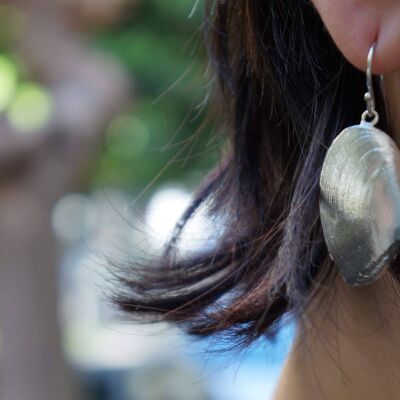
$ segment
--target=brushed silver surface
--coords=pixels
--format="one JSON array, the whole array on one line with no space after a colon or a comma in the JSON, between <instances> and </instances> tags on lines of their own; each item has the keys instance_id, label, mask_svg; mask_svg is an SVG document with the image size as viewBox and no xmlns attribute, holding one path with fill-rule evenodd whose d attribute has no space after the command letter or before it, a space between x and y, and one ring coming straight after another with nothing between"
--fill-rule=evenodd
<instances>
[{"instance_id":1,"label":"brushed silver surface","mask_svg":"<svg viewBox=\"0 0 400 400\"><path fill-rule=\"evenodd\" d=\"M322 168L320 180L320 210L321 222L325 240L330 254L344 280L351 286L365 285L375 280L400 250L400 153L395 143L386 133L363 121L361 124L347 128L340 133L329 148Z\"/></svg>"}]
</instances>

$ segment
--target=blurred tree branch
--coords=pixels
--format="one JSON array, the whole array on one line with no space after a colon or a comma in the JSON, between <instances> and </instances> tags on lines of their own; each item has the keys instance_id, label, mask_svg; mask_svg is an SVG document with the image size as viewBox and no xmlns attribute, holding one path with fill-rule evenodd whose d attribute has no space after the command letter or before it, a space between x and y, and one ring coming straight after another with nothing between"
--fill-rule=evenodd
<instances>
[{"instance_id":1,"label":"blurred tree branch","mask_svg":"<svg viewBox=\"0 0 400 400\"><path fill-rule=\"evenodd\" d=\"M117 22L122 15L127 9L132 10L132 5L136 6L141 0L55 0L73 17L71 22L77 27L85 30L111 24Z\"/></svg>"},{"instance_id":2,"label":"blurred tree branch","mask_svg":"<svg viewBox=\"0 0 400 400\"><path fill-rule=\"evenodd\" d=\"M4 117L0 118L0 255L0 306L1 352L1 399L6 400L54 400L70 400L76 398L66 364L61 352L60 331L57 316L57 293L56 288L58 256L57 244L50 226L50 216L54 203L82 179L86 167L95 150L101 142L106 127L115 114L123 107L129 95L127 78L119 66L107 58L91 52L82 36L73 30L59 2L52 0L13 0L10 4L19 8L23 14L23 29L16 47L32 75L46 86L53 96L54 106L52 118L42 130L28 135L22 134L12 127Z\"/></svg>"}]
</instances>

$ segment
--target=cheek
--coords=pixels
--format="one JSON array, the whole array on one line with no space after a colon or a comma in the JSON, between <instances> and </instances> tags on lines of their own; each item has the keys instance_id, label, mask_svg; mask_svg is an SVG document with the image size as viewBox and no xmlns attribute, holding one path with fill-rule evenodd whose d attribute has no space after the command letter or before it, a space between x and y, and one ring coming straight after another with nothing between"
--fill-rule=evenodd
<instances>
[{"instance_id":1,"label":"cheek","mask_svg":"<svg viewBox=\"0 0 400 400\"><path fill-rule=\"evenodd\" d=\"M400 69L400 0L383 0L379 1L373 0L314 0L313 2L324 22L326 27L336 44L348 61L361 70L365 70L368 51L373 42L377 41L374 60L373 72L381 74Z\"/></svg>"}]
</instances>

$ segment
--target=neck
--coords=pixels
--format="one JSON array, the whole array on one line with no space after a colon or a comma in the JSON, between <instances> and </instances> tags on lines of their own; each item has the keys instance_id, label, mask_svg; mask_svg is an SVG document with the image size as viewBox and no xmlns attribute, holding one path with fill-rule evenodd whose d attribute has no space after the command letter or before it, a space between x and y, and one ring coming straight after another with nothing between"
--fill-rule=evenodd
<instances>
[{"instance_id":1,"label":"neck","mask_svg":"<svg viewBox=\"0 0 400 400\"><path fill-rule=\"evenodd\" d=\"M283 370L275 395L273 400L307 400L311 399L340 400L400 399L400 284L388 271L375 284L362 288L349 288L338 276L332 286L322 289L304 317L299 321L297 335ZM385 93L391 135L400 147L400 71L384 77Z\"/></svg>"},{"instance_id":2,"label":"neck","mask_svg":"<svg viewBox=\"0 0 400 400\"><path fill-rule=\"evenodd\" d=\"M296 339L286 362L274 400L299 400L320 399L331 400L364 399L391 399L400 398L400 351L400 322L399 285L388 273L374 285L363 288L350 288L338 278L333 285L321 292L319 298L310 309L307 318L300 322Z\"/></svg>"}]
</instances>

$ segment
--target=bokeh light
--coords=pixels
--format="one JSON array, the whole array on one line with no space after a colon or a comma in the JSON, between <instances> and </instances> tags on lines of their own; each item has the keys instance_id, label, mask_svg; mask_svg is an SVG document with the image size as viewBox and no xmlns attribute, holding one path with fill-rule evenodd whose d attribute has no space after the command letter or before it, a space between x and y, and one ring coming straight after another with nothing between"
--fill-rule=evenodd
<instances>
[{"instance_id":1,"label":"bokeh light","mask_svg":"<svg viewBox=\"0 0 400 400\"><path fill-rule=\"evenodd\" d=\"M43 128L50 120L52 112L52 101L50 93L40 86L34 83L21 83L18 87L14 98L7 112L8 117L11 124L16 130L22 133L30 133L38 131Z\"/></svg>"},{"instance_id":2,"label":"bokeh light","mask_svg":"<svg viewBox=\"0 0 400 400\"><path fill-rule=\"evenodd\" d=\"M52 226L57 235L62 239L68 241L74 241L87 238L95 230L98 220L98 216L93 203L89 198L81 194L69 194L58 201L53 210L52 215Z\"/></svg>"},{"instance_id":3,"label":"bokeh light","mask_svg":"<svg viewBox=\"0 0 400 400\"><path fill-rule=\"evenodd\" d=\"M15 64L9 58L4 55L0 55L0 112L2 112L7 108L14 96L17 86L17 68Z\"/></svg>"}]
</instances>

